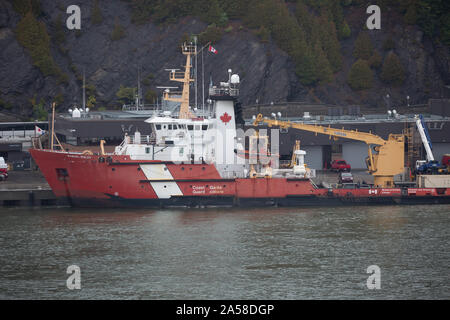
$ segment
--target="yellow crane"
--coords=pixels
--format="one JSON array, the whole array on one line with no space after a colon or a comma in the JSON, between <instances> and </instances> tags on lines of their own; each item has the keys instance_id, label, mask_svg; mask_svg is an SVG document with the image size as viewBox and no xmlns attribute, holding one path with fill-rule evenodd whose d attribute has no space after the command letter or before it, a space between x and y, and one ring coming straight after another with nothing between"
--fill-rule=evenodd
<instances>
[{"instance_id":1,"label":"yellow crane","mask_svg":"<svg viewBox=\"0 0 450 320\"><path fill-rule=\"evenodd\" d=\"M263 118L263 114L259 114L254 121L252 125L256 126L260 123L264 123L271 127L276 126L282 128L292 128L321 134L328 135L334 139L343 138L365 142L368 146L368 156L366 159L366 164L369 172L374 178L374 185L381 187L390 187L394 186L394 176L403 173L404 169L404 143L405 139L403 134L390 134L387 140L371 133L361 132L354 130L337 129L329 127L284 121L273 119Z\"/></svg>"}]
</instances>

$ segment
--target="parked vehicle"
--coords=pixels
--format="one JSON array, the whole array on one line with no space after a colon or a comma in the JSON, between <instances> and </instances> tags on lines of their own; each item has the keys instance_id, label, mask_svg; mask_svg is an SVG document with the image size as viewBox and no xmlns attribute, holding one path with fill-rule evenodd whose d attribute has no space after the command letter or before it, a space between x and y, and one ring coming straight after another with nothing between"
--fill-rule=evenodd
<instances>
[{"instance_id":1,"label":"parked vehicle","mask_svg":"<svg viewBox=\"0 0 450 320\"><path fill-rule=\"evenodd\" d=\"M442 158L442 162L441 160L442 165L448 167L446 168L450 168L450 154L444 154Z\"/></svg>"},{"instance_id":2,"label":"parked vehicle","mask_svg":"<svg viewBox=\"0 0 450 320\"><path fill-rule=\"evenodd\" d=\"M6 180L8 176L8 167L3 157L0 157L0 181Z\"/></svg>"},{"instance_id":3,"label":"parked vehicle","mask_svg":"<svg viewBox=\"0 0 450 320\"><path fill-rule=\"evenodd\" d=\"M447 171L447 167L440 164L439 161L435 160L428 161L428 162L424 160L419 160L417 161L416 162L416 173L419 174L445 174Z\"/></svg>"},{"instance_id":4,"label":"parked vehicle","mask_svg":"<svg viewBox=\"0 0 450 320\"><path fill-rule=\"evenodd\" d=\"M331 164L331 170L334 171L338 172L345 171L351 171L351 166L344 160L340 159L338 160L334 160Z\"/></svg>"},{"instance_id":5,"label":"parked vehicle","mask_svg":"<svg viewBox=\"0 0 450 320\"><path fill-rule=\"evenodd\" d=\"M341 172L339 175L339 184L348 183L352 183L353 181L353 177L351 173L349 172Z\"/></svg>"}]
</instances>

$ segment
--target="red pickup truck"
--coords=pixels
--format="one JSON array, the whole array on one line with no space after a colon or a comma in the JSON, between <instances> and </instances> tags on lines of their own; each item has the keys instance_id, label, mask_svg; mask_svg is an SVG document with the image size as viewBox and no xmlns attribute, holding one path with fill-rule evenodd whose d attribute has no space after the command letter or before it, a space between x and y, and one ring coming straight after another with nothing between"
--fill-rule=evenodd
<instances>
[{"instance_id":1,"label":"red pickup truck","mask_svg":"<svg viewBox=\"0 0 450 320\"><path fill-rule=\"evenodd\" d=\"M351 167L345 160L339 159L338 160L334 160L331 164L331 170L334 171L338 172L345 171L351 171Z\"/></svg>"}]
</instances>

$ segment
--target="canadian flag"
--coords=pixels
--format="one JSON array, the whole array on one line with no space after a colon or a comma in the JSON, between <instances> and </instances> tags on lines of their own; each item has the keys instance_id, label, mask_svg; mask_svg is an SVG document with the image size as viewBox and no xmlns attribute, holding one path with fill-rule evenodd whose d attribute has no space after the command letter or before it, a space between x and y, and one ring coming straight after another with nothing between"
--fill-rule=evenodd
<instances>
[{"instance_id":1,"label":"canadian flag","mask_svg":"<svg viewBox=\"0 0 450 320\"><path fill-rule=\"evenodd\" d=\"M218 53L216 49L210 45L209 46L209 52L211 52L215 54L217 54Z\"/></svg>"},{"instance_id":2,"label":"canadian flag","mask_svg":"<svg viewBox=\"0 0 450 320\"><path fill-rule=\"evenodd\" d=\"M35 126L35 134L37 135L41 135L45 133L45 130L43 130L37 126Z\"/></svg>"}]
</instances>

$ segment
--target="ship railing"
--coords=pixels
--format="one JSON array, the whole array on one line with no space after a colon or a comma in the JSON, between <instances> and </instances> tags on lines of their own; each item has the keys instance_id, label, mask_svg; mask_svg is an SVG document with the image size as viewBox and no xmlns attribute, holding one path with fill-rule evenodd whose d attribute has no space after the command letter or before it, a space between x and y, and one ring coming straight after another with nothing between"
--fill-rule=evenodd
<instances>
[{"instance_id":1,"label":"ship railing","mask_svg":"<svg viewBox=\"0 0 450 320\"><path fill-rule=\"evenodd\" d=\"M123 105L122 107L122 111L143 111L152 110L156 111L158 109L158 105L156 104L143 104L139 105L133 104L129 104L131 105Z\"/></svg>"},{"instance_id":2,"label":"ship railing","mask_svg":"<svg viewBox=\"0 0 450 320\"><path fill-rule=\"evenodd\" d=\"M213 96L222 96L226 95L231 96L239 96L239 89L235 88L228 88L230 87L223 88L225 87L215 88L213 87L209 89L209 94Z\"/></svg>"},{"instance_id":3,"label":"ship railing","mask_svg":"<svg viewBox=\"0 0 450 320\"><path fill-rule=\"evenodd\" d=\"M152 135L141 135L140 140L141 141L137 141L134 136L128 136L128 140L127 144L153 144L156 142L156 138ZM121 147L125 142L125 138L121 145L118 146Z\"/></svg>"}]
</instances>

